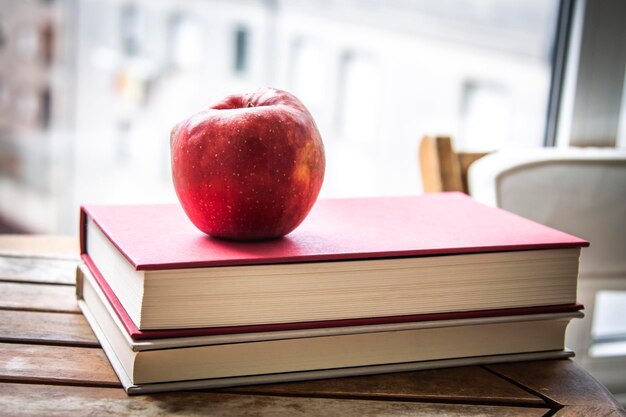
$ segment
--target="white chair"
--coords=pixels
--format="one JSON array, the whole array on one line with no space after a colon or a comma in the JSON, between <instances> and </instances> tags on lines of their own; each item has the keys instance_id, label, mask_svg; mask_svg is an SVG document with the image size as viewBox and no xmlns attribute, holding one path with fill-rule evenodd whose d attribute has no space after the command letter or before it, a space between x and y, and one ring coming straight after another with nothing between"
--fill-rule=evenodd
<instances>
[{"instance_id":1,"label":"white chair","mask_svg":"<svg viewBox=\"0 0 626 417\"><path fill-rule=\"evenodd\" d=\"M625 339L620 348L619 344L595 343L596 329L603 323L597 323L597 316L604 307L596 304L597 295L603 291L622 291L622 305L617 308L622 317L613 317L612 322L623 329L618 323L626 321L626 150L603 148L543 148L539 149L500 151L490 154L476 161L468 168L468 192L479 201L511 211L536 221L586 239L592 244L582 252L578 285L578 300L585 305L585 319L573 321L568 330L566 343L576 354L578 362L616 394L626 394L626 334L622 335ZM618 347L611 352L610 346Z\"/></svg>"}]
</instances>

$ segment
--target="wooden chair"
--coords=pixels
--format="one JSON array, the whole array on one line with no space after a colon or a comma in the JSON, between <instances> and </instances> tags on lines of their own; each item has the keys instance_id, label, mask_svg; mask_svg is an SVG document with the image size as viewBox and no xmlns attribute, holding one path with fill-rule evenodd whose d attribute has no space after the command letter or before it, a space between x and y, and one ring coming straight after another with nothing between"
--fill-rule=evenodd
<instances>
[{"instance_id":1,"label":"wooden chair","mask_svg":"<svg viewBox=\"0 0 626 417\"><path fill-rule=\"evenodd\" d=\"M593 322L603 307L596 303L598 294L609 291L615 294L626 291L626 196L626 150L611 148L547 148L504 150L493 152L488 155L455 153L449 137L424 137L421 142L419 155L425 192L448 191L464 191L481 203L502 208L538 222L589 240L592 245L582 251L578 283L578 301L585 305L585 319L571 322L566 339L567 346L576 352L576 360L614 392L626 395L626 356L623 351L600 354L600 349L606 350L610 346L596 337Z\"/></svg>"},{"instance_id":2,"label":"wooden chair","mask_svg":"<svg viewBox=\"0 0 626 417\"><path fill-rule=\"evenodd\" d=\"M468 194L467 173L470 165L478 159L487 154L485 153L457 153L454 148L451 138L447 136L424 136L421 141L419 149L419 158L424 192L460 191Z\"/></svg>"}]
</instances>

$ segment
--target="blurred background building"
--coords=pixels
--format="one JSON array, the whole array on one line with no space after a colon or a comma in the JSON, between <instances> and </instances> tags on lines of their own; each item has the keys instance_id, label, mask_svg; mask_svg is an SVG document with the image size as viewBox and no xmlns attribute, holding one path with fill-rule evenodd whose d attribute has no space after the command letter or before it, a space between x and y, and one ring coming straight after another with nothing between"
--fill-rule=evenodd
<instances>
[{"instance_id":1,"label":"blurred background building","mask_svg":"<svg viewBox=\"0 0 626 417\"><path fill-rule=\"evenodd\" d=\"M543 146L559 5L558 0L450 0L442 2L394 0L310 1L248 0L1 0L0 13L0 214L5 221L28 231L75 233L79 203L175 202L170 176L168 138L171 127L183 118L211 104L226 93L268 85L294 92L311 109L327 146L328 170L321 196L332 197L420 193L421 187L416 155L417 140L425 133L453 134L460 149L488 150L513 146Z\"/></svg>"}]
</instances>

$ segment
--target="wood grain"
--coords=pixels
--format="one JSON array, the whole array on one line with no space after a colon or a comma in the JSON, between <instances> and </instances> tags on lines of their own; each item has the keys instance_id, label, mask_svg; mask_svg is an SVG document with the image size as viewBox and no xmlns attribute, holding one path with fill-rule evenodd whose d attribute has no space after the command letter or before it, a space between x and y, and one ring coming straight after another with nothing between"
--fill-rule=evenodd
<instances>
[{"instance_id":1,"label":"wood grain","mask_svg":"<svg viewBox=\"0 0 626 417\"><path fill-rule=\"evenodd\" d=\"M179 393L159 394L136 397L129 397L120 389L14 384L0 383L0 407L5 414L17 416L44 415L48 416L103 415L113 415L118 416L139 415L147 417L172 415L183 416L211 415L216 416L247 416L251 417L272 416L374 416L423 416L444 415L453 417L458 416L501 416L540 417L550 410L538 408L456 405L385 401L345 400L318 398L242 395L213 393Z\"/></svg>"},{"instance_id":2,"label":"wood grain","mask_svg":"<svg viewBox=\"0 0 626 417\"><path fill-rule=\"evenodd\" d=\"M15 343L0 343L0 380L15 380L27 382L75 384L88 385L100 385L116 387L121 386L102 349L21 344Z\"/></svg>"},{"instance_id":3,"label":"wood grain","mask_svg":"<svg viewBox=\"0 0 626 417\"><path fill-rule=\"evenodd\" d=\"M450 137L436 137L437 152L439 160L440 173L443 187L443 191L457 191L466 192L463 187L460 162L452 144L452 141Z\"/></svg>"},{"instance_id":4,"label":"wood grain","mask_svg":"<svg viewBox=\"0 0 626 417\"><path fill-rule=\"evenodd\" d=\"M421 177L423 189L424 192L439 192L444 191L440 172L441 172L438 152L437 151L436 138L428 136L424 136L421 140L418 153L418 157L420 164Z\"/></svg>"},{"instance_id":5,"label":"wood grain","mask_svg":"<svg viewBox=\"0 0 626 417\"><path fill-rule=\"evenodd\" d=\"M18 283L0 282L0 308L34 311L64 312L75 313L79 312L76 300L75 291L75 287L63 285Z\"/></svg>"},{"instance_id":6,"label":"wood grain","mask_svg":"<svg viewBox=\"0 0 626 417\"><path fill-rule=\"evenodd\" d=\"M424 136L420 143L419 153L420 167L424 192L460 191L468 193L468 188L467 173L470 165L478 159L486 155L486 153L470 153L456 152L450 137L442 136L436 137Z\"/></svg>"},{"instance_id":7,"label":"wood grain","mask_svg":"<svg viewBox=\"0 0 626 417\"><path fill-rule=\"evenodd\" d=\"M99 344L87 322L82 315L63 313L47 313L11 310L0 310L0 342L16 342L27 343L98 347Z\"/></svg>"},{"instance_id":8,"label":"wood grain","mask_svg":"<svg viewBox=\"0 0 626 417\"><path fill-rule=\"evenodd\" d=\"M425 401L452 401L470 403L477 403L542 405L546 404L542 399L527 392L480 367L462 367L454 368L358 377L339 378L326 380L279 384L224 389L223 392L231 392L255 394L289 395L346 398L370 398L392 400Z\"/></svg>"},{"instance_id":9,"label":"wood grain","mask_svg":"<svg viewBox=\"0 0 626 417\"><path fill-rule=\"evenodd\" d=\"M426 136L421 139L419 153L420 167L424 192L458 191L467 192L463 185L461 164L458 155L455 151L450 137L444 136L432 137Z\"/></svg>"},{"instance_id":10,"label":"wood grain","mask_svg":"<svg viewBox=\"0 0 626 417\"><path fill-rule=\"evenodd\" d=\"M78 261L74 260L58 259L39 259L15 256L0 256L0 281L10 281L63 284L72 285L75 283L75 273Z\"/></svg>"},{"instance_id":11,"label":"wood grain","mask_svg":"<svg viewBox=\"0 0 626 417\"><path fill-rule=\"evenodd\" d=\"M463 191L469 194L468 177L468 171L471 165L477 160L488 154L486 153L471 153L459 152L457 154L460 166L461 178L463 186Z\"/></svg>"},{"instance_id":12,"label":"wood grain","mask_svg":"<svg viewBox=\"0 0 626 417\"><path fill-rule=\"evenodd\" d=\"M606 388L598 382L578 365L570 360L552 360L550 361L533 361L485 366L497 374L514 381L540 394L561 405L608 408L623 409Z\"/></svg>"},{"instance_id":13,"label":"wood grain","mask_svg":"<svg viewBox=\"0 0 626 417\"><path fill-rule=\"evenodd\" d=\"M567 406L557 411L555 415L557 417L587 417L591 416L596 417L622 417L626 416L626 411L612 408L601 407L573 406Z\"/></svg>"}]
</instances>

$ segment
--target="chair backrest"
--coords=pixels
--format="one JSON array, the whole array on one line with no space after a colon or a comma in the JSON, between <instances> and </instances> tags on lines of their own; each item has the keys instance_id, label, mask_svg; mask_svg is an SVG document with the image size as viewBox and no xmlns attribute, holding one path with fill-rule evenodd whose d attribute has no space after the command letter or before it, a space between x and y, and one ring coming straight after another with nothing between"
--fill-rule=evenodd
<instances>
[{"instance_id":1,"label":"chair backrest","mask_svg":"<svg viewBox=\"0 0 626 417\"><path fill-rule=\"evenodd\" d=\"M472 163L486 154L484 153L458 153L454 148L451 138L446 136L424 136L420 143L418 155L420 163L420 168L422 177L423 191L428 192L457 191L468 193L467 174L468 168Z\"/></svg>"},{"instance_id":2,"label":"chair backrest","mask_svg":"<svg viewBox=\"0 0 626 417\"><path fill-rule=\"evenodd\" d=\"M499 151L487 155L475 161L468 169L468 190L470 195L480 202L499 207L544 224L586 239L592 244L581 252L577 298L585 307L585 319L570 322L566 336L566 346L576 352L575 360L616 393L626 393L626 356L621 348L615 350L613 345L602 344L602 337L614 337L623 330L622 320L624 309L621 303L608 305L600 294L610 294L614 298L626 291L626 150L611 148L542 148ZM599 355L597 349L609 346L610 355Z\"/></svg>"},{"instance_id":3,"label":"chair backrest","mask_svg":"<svg viewBox=\"0 0 626 417\"><path fill-rule=\"evenodd\" d=\"M616 275L626 276L626 150L589 148L544 148L528 150L500 151L488 155L475 162L468 170L469 193L479 201L511 211L533 220L586 239L591 242L591 246L583 251L580 268L581 275L606 277Z\"/></svg>"}]
</instances>

